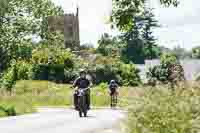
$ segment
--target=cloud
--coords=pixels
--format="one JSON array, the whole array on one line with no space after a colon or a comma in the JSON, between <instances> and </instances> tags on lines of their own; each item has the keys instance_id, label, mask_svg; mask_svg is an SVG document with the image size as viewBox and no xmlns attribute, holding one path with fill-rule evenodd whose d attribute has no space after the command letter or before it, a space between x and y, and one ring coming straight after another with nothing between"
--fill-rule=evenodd
<instances>
[{"instance_id":1,"label":"cloud","mask_svg":"<svg viewBox=\"0 0 200 133\"><path fill-rule=\"evenodd\" d=\"M174 45L178 45L179 44L188 49L190 49L195 46L199 44L197 43L200 42L199 36L200 26L200 16L199 11L200 13L200 6L199 8L200 1L194 0L181 0L181 4L176 8L175 7L165 8L159 5L159 2L154 0L150 0L150 7L155 8L154 12L155 12L156 17L162 26L160 29L155 30L155 34L158 39L159 37L158 43L159 43L168 47L174 47Z\"/></svg>"}]
</instances>

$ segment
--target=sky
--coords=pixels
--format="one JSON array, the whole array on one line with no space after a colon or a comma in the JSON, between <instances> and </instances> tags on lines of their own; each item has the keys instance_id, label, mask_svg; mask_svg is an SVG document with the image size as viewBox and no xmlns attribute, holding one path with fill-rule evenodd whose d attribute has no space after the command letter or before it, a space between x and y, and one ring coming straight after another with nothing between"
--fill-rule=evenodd
<instances>
[{"instance_id":1,"label":"sky","mask_svg":"<svg viewBox=\"0 0 200 133\"><path fill-rule=\"evenodd\" d=\"M165 8L159 4L159 0L149 0L149 7L154 8L154 12L159 23L161 27L155 30L154 34L158 40L157 41L158 45L163 45L166 47L172 48L178 45L187 49L190 49L195 46L200 45L200 39L199 35L200 29L200 1L196 0L181 0L181 3L178 8L171 7ZM53 0L56 4L62 6L65 12L66 13L75 12L77 5L79 6L80 22L80 38L82 44L87 43L91 43L97 46L97 42L101 35L106 32L108 33L115 34L117 31L112 31L107 23L108 18L111 13L112 7L112 0Z\"/></svg>"}]
</instances>

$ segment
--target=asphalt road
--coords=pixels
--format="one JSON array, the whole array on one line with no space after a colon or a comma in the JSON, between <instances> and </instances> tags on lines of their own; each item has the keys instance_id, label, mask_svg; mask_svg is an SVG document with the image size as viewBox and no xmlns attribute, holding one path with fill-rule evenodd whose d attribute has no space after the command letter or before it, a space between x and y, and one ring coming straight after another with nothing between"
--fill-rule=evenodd
<instances>
[{"instance_id":1,"label":"asphalt road","mask_svg":"<svg viewBox=\"0 0 200 133\"><path fill-rule=\"evenodd\" d=\"M94 133L104 129L110 129L116 124L123 118L125 113L123 111L117 110L106 109L94 110L89 111L88 116L87 118L81 118L78 116L78 112L75 111L71 109L65 109L59 108L55 109L51 108L42 108L44 109L39 109L39 113L32 114L20 116L3 118L0 119L0 132L3 133Z\"/></svg>"}]
</instances>

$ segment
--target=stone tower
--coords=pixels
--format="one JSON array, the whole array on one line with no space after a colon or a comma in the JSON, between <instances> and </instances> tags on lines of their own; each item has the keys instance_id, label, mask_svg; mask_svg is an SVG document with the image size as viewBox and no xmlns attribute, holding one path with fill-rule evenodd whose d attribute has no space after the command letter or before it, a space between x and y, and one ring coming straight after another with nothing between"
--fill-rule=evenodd
<instances>
[{"instance_id":1,"label":"stone tower","mask_svg":"<svg viewBox=\"0 0 200 133\"><path fill-rule=\"evenodd\" d=\"M64 19L64 30L65 42L65 46L68 47L72 48L72 47L74 48L80 46L80 42L79 27L79 10L77 7L77 11L76 15L72 14L65 14Z\"/></svg>"},{"instance_id":2,"label":"stone tower","mask_svg":"<svg viewBox=\"0 0 200 133\"><path fill-rule=\"evenodd\" d=\"M77 8L76 14L70 13L71 14L66 14L63 16L52 16L48 17L48 23L49 29L52 33L54 31L58 31L64 34L65 46L66 48L70 48L74 50L80 46L80 42L79 27L79 8Z\"/></svg>"}]
</instances>

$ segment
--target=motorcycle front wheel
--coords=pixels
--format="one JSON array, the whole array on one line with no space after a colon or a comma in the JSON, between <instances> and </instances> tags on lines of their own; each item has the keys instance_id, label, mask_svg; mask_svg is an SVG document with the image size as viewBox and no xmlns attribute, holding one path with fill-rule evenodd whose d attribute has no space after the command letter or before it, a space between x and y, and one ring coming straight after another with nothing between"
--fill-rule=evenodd
<instances>
[{"instance_id":1,"label":"motorcycle front wheel","mask_svg":"<svg viewBox=\"0 0 200 133\"><path fill-rule=\"evenodd\" d=\"M86 100L85 96L82 96L78 98L78 105L79 111L79 115L81 118L83 113L84 117L87 117L87 111Z\"/></svg>"}]
</instances>

